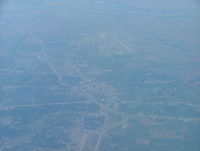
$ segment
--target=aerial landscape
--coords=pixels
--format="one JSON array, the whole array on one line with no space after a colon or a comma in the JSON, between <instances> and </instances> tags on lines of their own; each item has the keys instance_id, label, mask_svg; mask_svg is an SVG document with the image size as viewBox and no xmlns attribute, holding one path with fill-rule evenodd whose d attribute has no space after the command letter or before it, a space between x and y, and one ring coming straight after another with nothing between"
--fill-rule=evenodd
<instances>
[{"instance_id":1,"label":"aerial landscape","mask_svg":"<svg viewBox=\"0 0 200 151\"><path fill-rule=\"evenodd\" d=\"M0 5L0 151L200 151L200 13L200 0L170 0L166 1L154 0L150 1L146 0L61 0L57 1L51 0L1 0Z\"/></svg>"}]
</instances>

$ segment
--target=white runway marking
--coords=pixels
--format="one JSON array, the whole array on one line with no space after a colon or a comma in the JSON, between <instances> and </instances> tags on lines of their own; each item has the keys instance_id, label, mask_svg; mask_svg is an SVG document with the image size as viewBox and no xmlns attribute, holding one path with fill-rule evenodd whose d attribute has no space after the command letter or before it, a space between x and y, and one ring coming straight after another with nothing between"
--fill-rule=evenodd
<instances>
[{"instance_id":1,"label":"white runway marking","mask_svg":"<svg viewBox=\"0 0 200 151\"><path fill-rule=\"evenodd\" d=\"M85 142L87 138L87 134L85 134L85 135L80 146L80 151L82 151L84 148Z\"/></svg>"},{"instance_id":2,"label":"white runway marking","mask_svg":"<svg viewBox=\"0 0 200 151\"><path fill-rule=\"evenodd\" d=\"M127 44L126 44L119 39L113 36L110 36L121 45L127 49L131 54L132 50Z\"/></svg>"}]
</instances>

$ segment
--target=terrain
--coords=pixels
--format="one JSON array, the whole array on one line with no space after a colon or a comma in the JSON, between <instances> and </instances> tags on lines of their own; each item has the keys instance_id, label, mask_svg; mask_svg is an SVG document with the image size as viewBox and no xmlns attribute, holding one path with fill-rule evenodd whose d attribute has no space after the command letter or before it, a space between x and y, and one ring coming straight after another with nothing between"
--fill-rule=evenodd
<instances>
[{"instance_id":1,"label":"terrain","mask_svg":"<svg viewBox=\"0 0 200 151\"><path fill-rule=\"evenodd\" d=\"M171 0L164 2L154 0L150 3L146 0L64 0L56 1L50 0L38 1L9 0L0 2L0 141L0 151L134 151L200 151L200 46L200 2L193 0Z\"/></svg>"}]
</instances>

